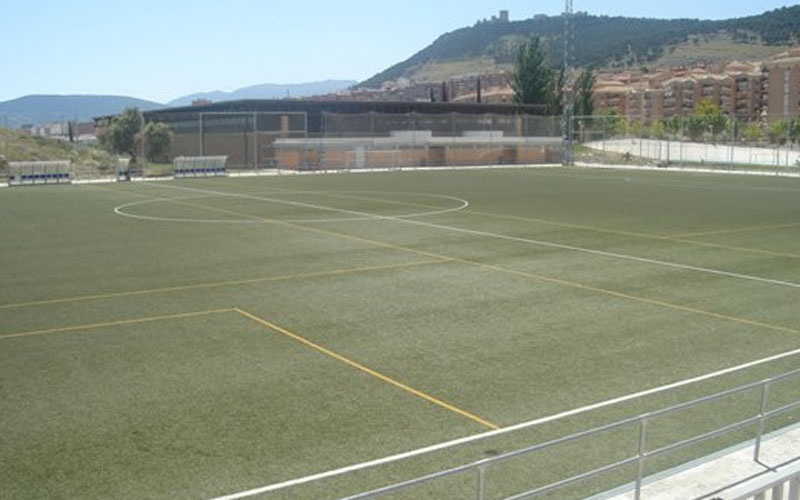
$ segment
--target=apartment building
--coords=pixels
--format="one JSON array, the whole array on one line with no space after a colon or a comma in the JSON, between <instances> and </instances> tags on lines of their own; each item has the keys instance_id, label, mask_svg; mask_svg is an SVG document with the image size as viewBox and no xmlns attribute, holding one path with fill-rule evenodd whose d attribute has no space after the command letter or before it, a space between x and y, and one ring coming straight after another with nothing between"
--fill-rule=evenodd
<instances>
[{"instance_id":1,"label":"apartment building","mask_svg":"<svg viewBox=\"0 0 800 500\"><path fill-rule=\"evenodd\" d=\"M792 49L768 60L764 63L766 78L765 88L766 92L765 105L767 116L772 119L796 116L800 113L800 47Z\"/></svg>"},{"instance_id":2,"label":"apartment building","mask_svg":"<svg viewBox=\"0 0 800 500\"><path fill-rule=\"evenodd\" d=\"M692 114L702 101L708 101L718 105L725 114L747 121L760 119L763 110L764 78L761 64L733 62L724 67L711 70L705 67L689 69L681 67L652 74L624 72L616 75L600 75L595 92L595 102L597 109L609 111L638 120L650 121Z\"/></svg>"}]
</instances>

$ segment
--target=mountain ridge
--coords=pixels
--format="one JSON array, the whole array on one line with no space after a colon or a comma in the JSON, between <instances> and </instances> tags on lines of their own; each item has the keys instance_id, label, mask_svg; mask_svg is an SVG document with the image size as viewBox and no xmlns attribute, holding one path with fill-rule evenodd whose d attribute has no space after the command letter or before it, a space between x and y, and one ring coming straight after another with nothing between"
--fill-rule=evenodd
<instances>
[{"instance_id":1,"label":"mountain ridge","mask_svg":"<svg viewBox=\"0 0 800 500\"><path fill-rule=\"evenodd\" d=\"M166 104L171 107L191 105L192 101L199 99L207 99L215 102L231 100L258 99L271 99L289 97L295 98L334 93L359 83L354 80L339 80L330 79L321 81L291 84L266 83L244 87L231 92L217 91L194 93L171 100Z\"/></svg>"},{"instance_id":2,"label":"mountain ridge","mask_svg":"<svg viewBox=\"0 0 800 500\"><path fill-rule=\"evenodd\" d=\"M741 44L759 44L778 47L800 41L800 5L771 10L757 15L733 19L715 21L694 19L660 19L599 16L580 13L573 16L574 47L573 64L580 67L633 67L656 61L673 47L688 41L725 33ZM563 64L563 16L537 17L531 19L507 22L493 21L479 23L443 34L432 43L406 60L396 64L360 83L358 88L379 88L385 83L403 78L415 81L415 74L423 68L442 63L466 62L481 58L492 58L496 67L507 67L511 64L519 44L531 35L540 36L553 64Z\"/></svg>"},{"instance_id":3,"label":"mountain ridge","mask_svg":"<svg viewBox=\"0 0 800 500\"><path fill-rule=\"evenodd\" d=\"M88 121L97 116L117 114L127 107L137 107L143 110L149 110L163 108L163 104L127 96L109 95L71 95L33 94L6 101L0 103L0 114L5 115L10 127L15 128L25 124L36 125L52 122L73 120Z\"/></svg>"},{"instance_id":4,"label":"mountain ridge","mask_svg":"<svg viewBox=\"0 0 800 500\"><path fill-rule=\"evenodd\" d=\"M52 122L75 121L91 121L94 117L120 114L125 108L134 107L146 111L169 107L188 106L196 99L209 99L216 102L228 100L253 99L270 99L286 97L288 90L290 97L307 97L336 92L356 84L356 80L324 80L322 81L292 84L280 84L268 83L249 86L230 92L200 92L180 97L165 104L129 96L113 95L73 94L64 95L56 94L31 94L0 103L0 126L5 125L6 121L11 128L17 128L23 125L40 125Z\"/></svg>"}]
</instances>

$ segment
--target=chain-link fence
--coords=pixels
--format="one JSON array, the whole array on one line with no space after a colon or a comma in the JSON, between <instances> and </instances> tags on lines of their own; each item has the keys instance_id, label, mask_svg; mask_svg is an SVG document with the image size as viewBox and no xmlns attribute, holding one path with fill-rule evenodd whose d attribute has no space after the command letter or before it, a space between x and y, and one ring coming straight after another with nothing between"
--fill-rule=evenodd
<instances>
[{"instance_id":1,"label":"chain-link fence","mask_svg":"<svg viewBox=\"0 0 800 500\"><path fill-rule=\"evenodd\" d=\"M574 121L576 162L583 163L614 165L639 165L674 168L766 172L781 174L800 174L800 119L788 119L762 123L744 122L718 115L703 116L694 115L657 121L645 122L617 116L592 116L576 117Z\"/></svg>"},{"instance_id":2,"label":"chain-link fence","mask_svg":"<svg viewBox=\"0 0 800 500\"><path fill-rule=\"evenodd\" d=\"M249 112L191 112L161 115L173 134L172 154L161 162L145 161L140 154L127 177L173 176L175 157L227 157L227 171L320 170L560 164L565 156L562 118L521 114L415 113ZM667 167L700 170L712 169L800 175L800 118L754 123L738 121L721 115L675 117L664 120L646 122L613 115L574 117L574 158L577 164ZM71 159L71 179L78 181L120 178L116 157L98 151ZM0 163L0 177L5 177L7 169ZM138 146L143 153L148 145L139 142Z\"/></svg>"},{"instance_id":3,"label":"chain-link fence","mask_svg":"<svg viewBox=\"0 0 800 500\"><path fill-rule=\"evenodd\" d=\"M237 112L233 113L192 113L176 116L166 122L174 134L173 156L227 156L229 170L289 169L294 170L387 168L560 163L562 154L560 118L523 115L472 114L456 113L431 114L419 113L391 114L370 113L350 114L325 112L310 118L306 113L256 112ZM155 175L151 170L145 169L144 175Z\"/></svg>"}]
</instances>

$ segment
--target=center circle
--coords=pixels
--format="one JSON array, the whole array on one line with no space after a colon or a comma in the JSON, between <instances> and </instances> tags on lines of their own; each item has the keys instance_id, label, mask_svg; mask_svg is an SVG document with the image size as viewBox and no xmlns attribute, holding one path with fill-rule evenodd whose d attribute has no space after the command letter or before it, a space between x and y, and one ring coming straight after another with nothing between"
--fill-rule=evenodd
<instances>
[{"instance_id":1,"label":"center circle","mask_svg":"<svg viewBox=\"0 0 800 500\"><path fill-rule=\"evenodd\" d=\"M347 200L384 203L388 206L393 205L417 206L429 209L389 215L380 213L364 212L355 209L332 207L316 202L308 202L272 197L283 195L272 191L269 197L261 193L219 193L215 192L203 195L175 198L156 198L127 203L114 208L114 213L121 216L142 220L164 222L225 224L263 224L272 222L319 223L390 219L411 219L455 212L468 208L469 201L453 196L430 193L398 192L389 191L329 191L325 192L304 192L295 194L310 195L319 195L320 201L324 200L325 196ZM234 217L224 218L171 217L159 215L157 210L155 215L138 213L132 208L165 203L182 204L211 212L216 211L224 213L226 210L197 204L191 205L189 200L220 199L226 198L241 199L302 208L316 211L346 214L342 216L315 218L287 218L251 215L251 217L235 218L235 212L229 211ZM420 198L428 200L447 201L449 206L433 207L421 202ZM384 196L383 200L374 196Z\"/></svg>"}]
</instances>

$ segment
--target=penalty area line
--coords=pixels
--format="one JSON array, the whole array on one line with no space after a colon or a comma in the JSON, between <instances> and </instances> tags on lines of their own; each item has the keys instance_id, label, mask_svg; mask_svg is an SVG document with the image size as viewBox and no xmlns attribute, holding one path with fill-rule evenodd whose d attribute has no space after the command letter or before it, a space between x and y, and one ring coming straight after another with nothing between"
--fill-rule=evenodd
<instances>
[{"instance_id":1,"label":"penalty area line","mask_svg":"<svg viewBox=\"0 0 800 500\"><path fill-rule=\"evenodd\" d=\"M494 430L500 429L499 426L474 414L450 404L419 390L413 388L399 381L381 373L347 357L313 342L289 330L241 309L235 307L233 311L250 320L270 330L281 334L309 348L345 364L355 369L371 376L446 410L459 415L485 427Z\"/></svg>"},{"instance_id":2,"label":"penalty area line","mask_svg":"<svg viewBox=\"0 0 800 500\"><path fill-rule=\"evenodd\" d=\"M238 500L277 491L376 467L390 464L459 446L477 442L534 427L634 400L680 388L795 356L800 356L800 348L735 366L649 389L532 420L511 426L445 442L373 460L303 477L227 495L216 497L209 500Z\"/></svg>"}]
</instances>

